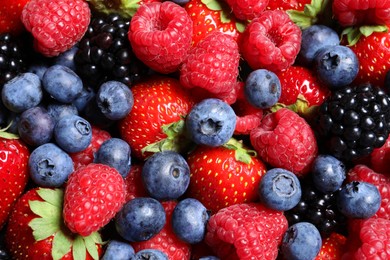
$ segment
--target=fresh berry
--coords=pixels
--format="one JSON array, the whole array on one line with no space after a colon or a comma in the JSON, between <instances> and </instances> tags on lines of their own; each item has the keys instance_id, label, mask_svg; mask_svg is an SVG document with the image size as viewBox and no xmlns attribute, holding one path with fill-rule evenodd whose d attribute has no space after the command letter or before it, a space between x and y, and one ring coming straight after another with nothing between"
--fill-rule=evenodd
<instances>
[{"instance_id":1,"label":"fresh berry","mask_svg":"<svg viewBox=\"0 0 390 260\"><path fill-rule=\"evenodd\" d=\"M125 201L128 201L137 197L148 197L149 195L147 191L144 186L142 178L142 165L138 164L132 164L130 171L124 179L125 181L126 192Z\"/></svg>"},{"instance_id":2,"label":"fresh berry","mask_svg":"<svg viewBox=\"0 0 390 260\"><path fill-rule=\"evenodd\" d=\"M73 100L72 104L75 105L79 113L84 113L89 104L96 96L96 92L94 88L83 85L83 88L79 95Z\"/></svg>"},{"instance_id":3,"label":"fresh berry","mask_svg":"<svg viewBox=\"0 0 390 260\"><path fill-rule=\"evenodd\" d=\"M384 145L378 148L375 148L371 154L370 155L370 165L373 170L380 173L390 173L390 166L388 163L390 160L390 134Z\"/></svg>"},{"instance_id":4,"label":"fresh berry","mask_svg":"<svg viewBox=\"0 0 390 260\"><path fill-rule=\"evenodd\" d=\"M205 240L207 244L211 247L216 255L222 259L250 259L256 257L262 259L276 259L278 253L278 249L282 241L282 237L288 227L287 222L282 212L269 209L261 204L247 203L225 207L209 218Z\"/></svg>"},{"instance_id":5,"label":"fresh berry","mask_svg":"<svg viewBox=\"0 0 390 260\"><path fill-rule=\"evenodd\" d=\"M345 246L347 239L344 235L335 232L330 234L330 236L324 239L322 239L322 245L320 251L315 259L316 260L329 260L334 259L336 260L341 259L345 251Z\"/></svg>"},{"instance_id":6,"label":"fresh berry","mask_svg":"<svg viewBox=\"0 0 390 260\"><path fill-rule=\"evenodd\" d=\"M269 0L260 0L262 1L254 0L247 0L243 1L237 0L226 0L227 5L228 4L232 11L235 17L239 19L244 21L247 20L252 20L257 17L261 15L261 14L266 8L269 2Z\"/></svg>"},{"instance_id":7,"label":"fresh berry","mask_svg":"<svg viewBox=\"0 0 390 260\"><path fill-rule=\"evenodd\" d=\"M346 167L343 162L332 156L324 154L319 154L316 158L313 163L312 167L311 172L313 183L318 190L324 193L329 193L334 192L341 188L346 177Z\"/></svg>"},{"instance_id":8,"label":"fresh berry","mask_svg":"<svg viewBox=\"0 0 390 260\"><path fill-rule=\"evenodd\" d=\"M65 189L63 214L65 225L74 232L86 236L98 230L109 222L121 208L125 201L125 187L123 177L113 168L106 165L92 163L75 171L69 176Z\"/></svg>"},{"instance_id":9,"label":"fresh berry","mask_svg":"<svg viewBox=\"0 0 390 260\"><path fill-rule=\"evenodd\" d=\"M137 260L149 259L162 260L169 260L168 256L162 251L161 250L153 249L144 249L139 251L138 251L132 259Z\"/></svg>"},{"instance_id":10,"label":"fresh berry","mask_svg":"<svg viewBox=\"0 0 390 260\"><path fill-rule=\"evenodd\" d=\"M74 104L70 103L63 103L53 100L51 102L46 105L46 109L49 115L54 119L55 123L56 123L62 118L69 115L78 115L78 113L79 113L77 108Z\"/></svg>"},{"instance_id":11,"label":"fresh berry","mask_svg":"<svg viewBox=\"0 0 390 260\"><path fill-rule=\"evenodd\" d=\"M265 10L262 14L251 21L247 26L240 39L240 50L243 57L252 69L267 69L274 72L284 70L293 64L299 52L301 44L301 31L299 27L293 23L285 11L277 10Z\"/></svg>"},{"instance_id":12,"label":"fresh berry","mask_svg":"<svg viewBox=\"0 0 390 260\"><path fill-rule=\"evenodd\" d=\"M34 46L36 50L46 56L51 57L56 56L65 51L71 48L80 40L87 30L91 14L87 2L80 0L30 0L25 6L22 12L21 19L25 27L34 36Z\"/></svg>"},{"instance_id":13,"label":"fresh berry","mask_svg":"<svg viewBox=\"0 0 390 260\"><path fill-rule=\"evenodd\" d=\"M296 113L286 108L282 108L274 112L263 117L261 125L251 131L250 136L251 143L262 159L274 167L283 168L292 172L299 176L306 175L309 171L318 151L317 142L313 131L308 123Z\"/></svg>"},{"instance_id":14,"label":"fresh berry","mask_svg":"<svg viewBox=\"0 0 390 260\"><path fill-rule=\"evenodd\" d=\"M191 46L192 26L192 21L184 8L170 1L158 2L141 5L131 20L128 36L131 45L136 56L152 69L158 72L166 74L177 71L182 62L186 59L189 50Z\"/></svg>"},{"instance_id":15,"label":"fresh berry","mask_svg":"<svg viewBox=\"0 0 390 260\"><path fill-rule=\"evenodd\" d=\"M283 0L279 1L273 0L275 1L269 1L269 2L266 9L269 10L283 10L285 11L290 10L303 11L305 7L306 4L310 4L311 0L303 0L287 1Z\"/></svg>"},{"instance_id":16,"label":"fresh berry","mask_svg":"<svg viewBox=\"0 0 390 260\"><path fill-rule=\"evenodd\" d=\"M152 2L162 2L162 0L139 0L133 1L125 0L117 1L113 2L113 1L91 0L87 0L89 4L93 7L93 9L100 13L109 14L116 14L124 18L128 19L132 17L141 5Z\"/></svg>"},{"instance_id":17,"label":"fresh berry","mask_svg":"<svg viewBox=\"0 0 390 260\"><path fill-rule=\"evenodd\" d=\"M61 53L57 56L55 57L53 61L54 65L59 65L67 67L73 71L76 71L76 66L74 58L78 50L78 44L77 44L73 46L73 47L66 51Z\"/></svg>"},{"instance_id":18,"label":"fresh berry","mask_svg":"<svg viewBox=\"0 0 390 260\"><path fill-rule=\"evenodd\" d=\"M21 14L24 7L30 0L20 0L14 1L2 0L0 3L0 34L5 33L10 33L14 35L18 35L24 31L24 26L21 20L20 19Z\"/></svg>"},{"instance_id":19,"label":"fresh berry","mask_svg":"<svg viewBox=\"0 0 390 260\"><path fill-rule=\"evenodd\" d=\"M104 254L101 259L104 260L116 260L114 259L120 260L131 259L135 256L135 252L133 248L129 243L116 240L112 240L110 241L109 241L105 249Z\"/></svg>"}]
</instances>

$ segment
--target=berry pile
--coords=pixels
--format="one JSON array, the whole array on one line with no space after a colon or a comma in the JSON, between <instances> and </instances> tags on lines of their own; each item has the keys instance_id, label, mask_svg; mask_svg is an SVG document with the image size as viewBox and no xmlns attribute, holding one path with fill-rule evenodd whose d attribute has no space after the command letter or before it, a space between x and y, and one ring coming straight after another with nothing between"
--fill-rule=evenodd
<instances>
[{"instance_id":1,"label":"berry pile","mask_svg":"<svg viewBox=\"0 0 390 260\"><path fill-rule=\"evenodd\" d=\"M111 1L87 0L0 0L0 224L0 259L30 259L142 259L181 260L202 259L333 260L390 259L390 206L390 5L388 1L306 0L289 1L247 0L133 0Z\"/></svg>"}]
</instances>

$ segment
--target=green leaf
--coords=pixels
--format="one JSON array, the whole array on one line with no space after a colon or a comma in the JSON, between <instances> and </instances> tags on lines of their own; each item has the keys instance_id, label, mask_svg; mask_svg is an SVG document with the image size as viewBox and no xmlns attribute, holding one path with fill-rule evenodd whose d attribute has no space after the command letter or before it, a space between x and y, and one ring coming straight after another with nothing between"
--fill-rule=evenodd
<instances>
[{"instance_id":1,"label":"green leaf","mask_svg":"<svg viewBox=\"0 0 390 260\"><path fill-rule=\"evenodd\" d=\"M318 16L324 12L330 1L326 0L312 0L310 4L305 4L304 9L303 11L292 10L288 10L286 11L292 21L302 29L304 29L318 22Z\"/></svg>"},{"instance_id":2,"label":"green leaf","mask_svg":"<svg viewBox=\"0 0 390 260\"><path fill-rule=\"evenodd\" d=\"M388 27L385 25L373 25L369 26L363 26L359 27L359 32L366 37L367 37L373 33L376 32L386 32L388 31Z\"/></svg>"},{"instance_id":3,"label":"green leaf","mask_svg":"<svg viewBox=\"0 0 390 260\"><path fill-rule=\"evenodd\" d=\"M85 260L86 256L86 248L85 243L83 237L78 235L74 240L73 243L73 259L76 260Z\"/></svg>"},{"instance_id":4,"label":"green leaf","mask_svg":"<svg viewBox=\"0 0 390 260\"><path fill-rule=\"evenodd\" d=\"M33 231L33 235L36 241L44 240L45 239L51 236L57 232L60 228L58 221L49 221L48 219L42 218L36 218L32 220L31 220L28 225L32 228Z\"/></svg>"},{"instance_id":5,"label":"green leaf","mask_svg":"<svg viewBox=\"0 0 390 260\"><path fill-rule=\"evenodd\" d=\"M64 234L61 230L54 235L54 236L52 244L52 256L54 260L60 259L69 252L70 252L72 245L72 239Z\"/></svg>"},{"instance_id":6,"label":"green leaf","mask_svg":"<svg viewBox=\"0 0 390 260\"><path fill-rule=\"evenodd\" d=\"M235 23L237 31L241 33L244 32L244 31L246 27L246 26L245 24L240 22L237 22Z\"/></svg>"},{"instance_id":7,"label":"green leaf","mask_svg":"<svg viewBox=\"0 0 390 260\"><path fill-rule=\"evenodd\" d=\"M44 200L49 203L59 208L62 208L63 200L63 191L60 189L55 189L41 188L37 190L38 195Z\"/></svg>"},{"instance_id":8,"label":"green leaf","mask_svg":"<svg viewBox=\"0 0 390 260\"><path fill-rule=\"evenodd\" d=\"M235 158L237 161L242 162L248 164L252 161L252 157L258 156L257 155L256 151L244 148L243 142L241 141L239 141L234 138L230 138L228 142L223 145L223 147L224 147L231 150L235 150Z\"/></svg>"},{"instance_id":9,"label":"green leaf","mask_svg":"<svg viewBox=\"0 0 390 260\"><path fill-rule=\"evenodd\" d=\"M83 237L85 246L86 246L86 249L88 252L92 257L94 259L98 260L99 258L99 256L97 248L95 239L96 239L94 234L92 234L86 237Z\"/></svg>"},{"instance_id":10,"label":"green leaf","mask_svg":"<svg viewBox=\"0 0 390 260\"><path fill-rule=\"evenodd\" d=\"M215 11L218 11L223 10L222 4L219 1L215 0L201 0L202 3L206 5L208 9Z\"/></svg>"}]
</instances>

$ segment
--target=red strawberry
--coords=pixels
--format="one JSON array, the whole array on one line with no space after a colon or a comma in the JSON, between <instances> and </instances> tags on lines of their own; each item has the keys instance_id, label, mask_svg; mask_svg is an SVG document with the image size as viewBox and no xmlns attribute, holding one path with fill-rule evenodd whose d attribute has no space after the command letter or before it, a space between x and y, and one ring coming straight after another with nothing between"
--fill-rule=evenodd
<instances>
[{"instance_id":1,"label":"red strawberry","mask_svg":"<svg viewBox=\"0 0 390 260\"><path fill-rule=\"evenodd\" d=\"M252 20L247 26L240 39L239 44L242 55L252 69L258 69L263 68L275 72L283 70L293 64L299 52L301 43L301 30L290 18L285 11L277 10L266 10L258 17Z\"/></svg>"},{"instance_id":2,"label":"red strawberry","mask_svg":"<svg viewBox=\"0 0 390 260\"><path fill-rule=\"evenodd\" d=\"M137 164L132 164L130 170L128 174L125 178L124 181L125 181L126 193L125 201L128 201L137 197L145 197L149 196L147 191L144 187L144 186L141 173L142 173L142 166Z\"/></svg>"},{"instance_id":3,"label":"red strawberry","mask_svg":"<svg viewBox=\"0 0 390 260\"><path fill-rule=\"evenodd\" d=\"M174 233L171 224L172 213L177 203L176 201L163 201L162 204L165 210L166 214L166 223L162 230L156 235L150 239L146 241L138 242L131 243L136 253L137 252L144 249L157 249L163 251L167 255L170 260L186 260L190 259L191 251L191 245L184 242L179 239Z\"/></svg>"},{"instance_id":4,"label":"red strawberry","mask_svg":"<svg viewBox=\"0 0 390 260\"><path fill-rule=\"evenodd\" d=\"M24 7L30 0L1 0L0 3L0 34L5 33L19 34L20 33L24 30L24 27L22 22L20 18L22 11Z\"/></svg>"},{"instance_id":5,"label":"red strawberry","mask_svg":"<svg viewBox=\"0 0 390 260\"><path fill-rule=\"evenodd\" d=\"M389 165L390 159L390 135L389 135L385 143L382 147L374 149L372 153L370 155L370 165L373 170L379 173L385 173L390 174L390 163Z\"/></svg>"},{"instance_id":6,"label":"red strawberry","mask_svg":"<svg viewBox=\"0 0 390 260\"><path fill-rule=\"evenodd\" d=\"M368 182L375 185L378 189L381 195L381 199L382 199L380 208L374 217L386 218L384 219L390 219L390 176L374 172L373 170L366 166L361 164L353 166L349 171L347 175L347 181L351 182L352 181L363 181Z\"/></svg>"},{"instance_id":7,"label":"red strawberry","mask_svg":"<svg viewBox=\"0 0 390 260\"><path fill-rule=\"evenodd\" d=\"M198 199L208 209L214 213L223 208L235 204L247 202L252 202L258 199L257 187L266 170L264 163L256 157L250 155L250 151L238 141L231 139L226 145L218 147L199 146L189 154L187 161L191 172L191 180L188 189L188 196Z\"/></svg>"},{"instance_id":8,"label":"red strawberry","mask_svg":"<svg viewBox=\"0 0 390 260\"><path fill-rule=\"evenodd\" d=\"M288 227L287 220L282 212L269 209L261 204L247 203L230 206L219 211L215 214L211 216L208 223L205 241L214 251L217 256L222 259L276 259L278 252L278 248L282 240L282 236L286 231Z\"/></svg>"},{"instance_id":9,"label":"red strawberry","mask_svg":"<svg viewBox=\"0 0 390 260\"><path fill-rule=\"evenodd\" d=\"M230 13L230 9L228 5L222 0L190 0L185 6L186 10L193 22L193 29L192 42L193 46L203 39L210 33L214 31L219 31L232 36L236 41L244 29L245 25L236 21L236 18Z\"/></svg>"},{"instance_id":10,"label":"red strawberry","mask_svg":"<svg viewBox=\"0 0 390 260\"><path fill-rule=\"evenodd\" d=\"M186 57L191 46L192 28L192 21L184 8L170 1L164 2L157 2L141 5L131 20L128 36L134 53L138 58L155 71L165 74L175 72Z\"/></svg>"},{"instance_id":11,"label":"red strawberry","mask_svg":"<svg viewBox=\"0 0 390 260\"><path fill-rule=\"evenodd\" d=\"M0 137L0 189L3 193L0 197L0 229L7 220L14 203L23 192L29 179L28 166L28 162L30 151L26 145L18 139L9 139Z\"/></svg>"},{"instance_id":12,"label":"red strawberry","mask_svg":"<svg viewBox=\"0 0 390 260\"><path fill-rule=\"evenodd\" d=\"M345 236L337 233L331 233L328 237L324 239L320 251L315 259L316 260L340 260L345 251L345 246L347 239Z\"/></svg>"},{"instance_id":13,"label":"red strawberry","mask_svg":"<svg viewBox=\"0 0 390 260\"><path fill-rule=\"evenodd\" d=\"M251 20L255 18L261 14L265 9L270 1L268 0L225 0L231 9L235 16L236 17L241 20Z\"/></svg>"},{"instance_id":14,"label":"red strawberry","mask_svg":"<svg viewBox=\"0 0 390 260\"><path fill-rule=\"evenodd\" d=\"M155 143L155 148L163 150L165 149L176 150L184 143L173 134L180 134L178 128L171 124L178 122L182 122L182 117L187 115L194 103L193 99L175 78L165 77L156 77L137 83L131 87L134 99L134 104L132 109L128 115L119 123L121 138L128 142L132 150L132 156L141 159L147 158L151 153L144 151L149 150Z\"/></svg>"},{"instance_id":15,"label":"red strawberry","mask_svg":"<svg viewBox=\"0 0 390 260\"><path fill-rule=\"evenodd\" d=\"M63 212L65 224L72 232L87 236L93 232L97 231L109 222L121 208L125 201L126 190L123 178L114 168L106 165L92 163L77 170L70 174L65 190Z\"/></svg>"},{"instance_id":16,"label":"red strawberry","mask_svg":"<svg viewBox=\"0 0 390 260\"><path fill-rule=\"evenodd\" d=\"M312 163L317 155L318 151L318 147L314 133L309 124L301 117L296 113L286 108L282 108L274 112L264 116L261 125L257 128L253 129L250 135L250 139L251 143L262 159L273 167L277 167L286 169L300 176L306 175L310 170Z\"/></svg>"},{"instance_id":17,"label":"red strawberry","mask_svg":"<svg viewBox=\"0 0 390 260\"><path fill-rule=\"evenodd\" d=\"M215 31L210 33L194 47L190 50L187 58L180 68L180 81L183 86L190 89L195 88L199 88L208 92L215 96L222 99L230 94L235 88L239 72L238 68L240 57L237 43L231 36L218 31Z\"/></svg>"},{"instance_id":18,"label":"red strawberry","mask_svg":"<svg viewBox=\"0 0 390 260\"><path fill-rule=\"evenodd\" d=\"M48 260L53 259L98 259L102 252L102 240L100 234L96 232L87 237L83 237L76 234L72 234L63 224L62 213L63 190L59 189L38 188L34 188L22 195L16 203L10 216L10 220L6 230L6 245L13 259L19 260L32 259Z\"/></svg>"},{"instance_id":19,"label":"red strawberry","mask_svg":"<svg viewBox=\"0 0 390 260\"><path fill-rule=\"evenodd\" d=\"M90 20L90 10L88 4L83 0L30 0L23 9L21 18L23 23L26 28L34 36L34 46L37 51L48 57L56 56L72 47L82 38L88 27Z\"/></svg>"},{"instance_id":20,"label":"red strawberry","mask_svg":"<svg viewBox=\"0 0 390 260\"><path fill-rule=\"evenodd\" d=\"M312 3L310 2L313 0L270 0L266 8L268 10L283 10L285 11L290 10L303 11L306 4Z\"/></svg>"}]
</instances>

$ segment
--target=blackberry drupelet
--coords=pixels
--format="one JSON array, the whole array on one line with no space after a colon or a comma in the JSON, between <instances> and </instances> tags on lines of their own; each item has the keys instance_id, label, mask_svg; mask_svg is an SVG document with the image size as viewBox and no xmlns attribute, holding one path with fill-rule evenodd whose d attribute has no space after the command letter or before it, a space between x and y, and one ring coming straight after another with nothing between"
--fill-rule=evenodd
<instances>
[{"instance_id":1,"label":"blackberry drupelet","mask_svg":"<svg viewBox=\"0 0 390 260\"><path fill-rule=\"evenodd\" d=\"M117 14L104 15L94 13L91 22L86 33L79 43L78 50L75 55L76 72L81 77L85 84L96 89L104 82L110 80L117 80L122 82L129 86L141 77L148 72L148 68L140 61L136 58L132 51L127 35L130 21L122 18Z\"/></svg>"},{"instance_id":2,"label":"blackberry drupelet","mask_svg":"<svg viewBox=\"0 0 390 260\"><path fill-rule=\"evenodd\" d=\"M390 131L390 97L381 89L367 84L357 86L349 86L333 92L320 107L315 128L318 132L319 142L323 142L328 152L337 158L346 162L350 162L364 157L370 154L374 148L380 147L385 143Z\"/></svg>"}]
</instances>

